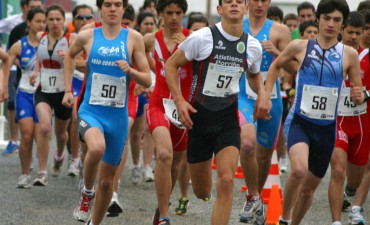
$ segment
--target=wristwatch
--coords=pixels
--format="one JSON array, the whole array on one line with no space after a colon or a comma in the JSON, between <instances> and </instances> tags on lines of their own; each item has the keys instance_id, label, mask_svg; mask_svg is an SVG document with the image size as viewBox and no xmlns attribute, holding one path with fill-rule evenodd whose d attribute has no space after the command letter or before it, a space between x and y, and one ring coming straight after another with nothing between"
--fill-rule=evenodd
<instances>
[{"instance_id":1,"label":"wristwatch","mask_svg":"<svg viewBox=\"0 0 370 225\"><path fill-rule=\"evenodd\" d=\"M370 99L370 95L369 91L365 89L364 91L363 89L364 95L364 101L368 101L366 100Z\"/></svg>"}]
</instances>

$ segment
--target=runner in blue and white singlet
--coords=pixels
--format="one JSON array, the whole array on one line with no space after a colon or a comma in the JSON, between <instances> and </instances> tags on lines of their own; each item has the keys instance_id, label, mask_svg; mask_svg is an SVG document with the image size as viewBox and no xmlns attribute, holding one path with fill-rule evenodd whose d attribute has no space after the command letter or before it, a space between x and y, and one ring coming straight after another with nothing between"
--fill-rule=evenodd
<instances>
[{"instance_id":1,"label":"runner in blue and white singlet","mask_svg":"<svg viewBox=\"0 0 370 225\"><path fill-rule=\"evenodd\" d=\"M86 86L84 90L83 97L78 113L78 124L81 137L83 137L84 132L90 127L97 127L103 132L106 139L106 150L103 157L103 161L109 164L118 165L120 161L127 135L128 127L127 96L128 86L130 78L114 62L124 59L129 62L129 58L127 46L128 29L123 28L117 38L113 40L107 40L102 33L102 27L94 29L94 39L88 60L86 71L87 77Z\"/></svg>"}]
</instances>

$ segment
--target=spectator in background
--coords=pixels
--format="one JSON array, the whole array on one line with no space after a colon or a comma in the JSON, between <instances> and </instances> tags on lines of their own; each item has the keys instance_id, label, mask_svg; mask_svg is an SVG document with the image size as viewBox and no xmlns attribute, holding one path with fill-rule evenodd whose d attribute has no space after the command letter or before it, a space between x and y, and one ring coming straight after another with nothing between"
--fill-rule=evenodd
<instances>
[{"instance_id":1,"label":"spectator in background","mask_svg":"<svg viewBox=\"0 0 370 225\"><path fill-rule=\"evenodd\" d=\"M142 7L140 8L140 12L145 11L149 11L157 18L158 18L157 5L157 0L145 0Z\"/></svg>"},{"instance_id":2,"label":"spectator in background","mask_svg":"<svg viewBox=\"0 0 370 225\"><path fill-rule=\"evenodd\" d=\"M134 26L135 15L135 11L132 5L130 4L128 4L128 6L126 8L122 18L121 24L125 25L126 27L133 28Z\"/></svg>"},{"instance_id":3,"label":"spectator in background","mask_svg":"<svg viewBox=\"0 0 370 225\"><path fill-rule=\"evenodd\" d=\"M204 27L208 27L209 25L208 19L203 15L201 14L193 14L192 16L191 12L188 18L187 24L187 28L192 31L196 31Z\"/></svg>"},{"instance_id":4,"label":"spectator in background","mask_svg":"<svg viewBox=\"0 0 370 225\"><path fill-rule=\"evenodd\" d=\"M300 24L299 27L299 28L301 39L305 39L305 40L309 39L316 38L318 34L318 25L315 21L311 20L310 21L306 21Z\"/></svg>"},{"instance_id":5,"label":"spectator in background","mask_svg":"<svg viewBox=\"0 0 370 225\"><path fill-rule=\"evenodd\" d=\"M302 2L302 3L298 5L297 9L298 17L299 22L302 23L305 21L311 20L315 20L315 8L313 4L309 2ZM291 40L300 39L299 30L297 27L291 34Z\"/></svg>"},{"instance_id":6,"label":"spectator in background","mask_svg":"<svg viewBox=\"0 0 370 225\"><path fill-rule=\"evenodd\" d=\"M271 6L268 8L267 17L267 18L276 22L281 23L283 22L284 13L283 12L278 6Z\"/></svg>"},{"instance_id":7,"label":"spectator in background","mask_svg":"<svg viewBox=\"0 0 370 225\"><path fill-rule=\"evenodd\" d=\"M291 13L285 16L283 20L283 24L284 24L289 28L290 32L291 32L297 28L298 28L299 23L298 18L295 14Z\"/></svg>"},{"instance_id":8,"label":"spectator in background","mask_svg":"<svg viewBox=\"0 0 370 225\"><path fill-rule=\"evenodd\" d=\"M370 9L370 2L369 0L365 0L361 2L360 2L357 9L358 12L362 10L369 9Z\"/></svg>"}]
</instances>

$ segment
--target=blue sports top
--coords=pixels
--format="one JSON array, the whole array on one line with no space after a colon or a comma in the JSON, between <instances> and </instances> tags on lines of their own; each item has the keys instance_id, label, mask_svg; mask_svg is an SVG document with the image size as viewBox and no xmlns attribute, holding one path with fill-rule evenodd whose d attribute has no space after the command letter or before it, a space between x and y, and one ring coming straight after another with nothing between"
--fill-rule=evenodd
<instances>
[{"instance_id":1,"label":"blue sports top","mask_svg":"<svg viewBox=\"0 0 370 225\"><path fill-rule=\"evenodd\" d=\"M81 105L81 108L92 109L91 107L98 107L101 112L113 112L109 110L127 110L127 94L129 81L129 77L115 62L119 60L125 60L130 64L129 54L127 45L128 29L122 28L118 36L113 40L109 40L105 38L101 27L99 27L94 29L94 40L91 49L86 70L87 78L86 87Z\"/></svg>"},{"instance_id":2,"label":"blue sports top","mask_svg":"<svg viewBox=\"0 0 370 225\"><path fill-rule=\"evenodd\" d=\"M301 109L303 89L304 85L311 85L323 87L337 88L337 95L339 95L343 81L343 59L344 45L339 42L330 48L328 49L322 49L315 38L308 41L306 54L296 78L296 96L292 110L301 117L315 124L322 125L327 125L335 122L337 110L335 108L335 116L331 119L326 118L324 113L322 119L315 119L309 118L303 113ZM326 100L316 103L319 99L318 98L314 100L313 99L312 108L317 108L317 104L321 104L323 110L325 108ZM336 107L337 109L338 101L338 96L337 98Z\"/></svg>"}]
</instances>

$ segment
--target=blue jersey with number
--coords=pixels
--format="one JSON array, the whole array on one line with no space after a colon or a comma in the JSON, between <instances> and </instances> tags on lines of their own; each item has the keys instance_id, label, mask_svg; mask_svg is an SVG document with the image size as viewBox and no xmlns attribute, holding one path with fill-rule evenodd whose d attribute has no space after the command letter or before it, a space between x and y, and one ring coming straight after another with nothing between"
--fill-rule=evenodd
<instances>
[{"instance_id":1,"label":"blue jersey with number","mask_svg":"<svg viewBox=\"0 0 370 225\"><path fill-rule=\"evenodd\" d=\"M332 120L312 119L302 114L300 107L302 98L303 86L305 84L325 87L338 88L338 97L340 92L343 81L343 59L344 45L339 42L330 48L328 49L322 49L318 44L316 39L311 39L313 40L309 40L305 57L301 67L297 75L296 90L296 95L294 103L291 112L295 112L297 114L301 117L315 124L322 125L327 125L336 121ZM319 100L319 104L325 104L325 102L320 102ZM334 118L336 118L336 109Z\"/></svg>"},{"instance_id":2,"label":"blue jersey with number","mask_svg":"<svg viewBox=\"0 0 370 225\"><path fill-rule=\"evenodd\" d=\"M19 59L20 65L22 70L24 70L33 71L35 64L35 60L36 56L35 54L37 51L37 47L39 46L33 46L29 44L27 36L25 36L20 40L21 44L21 53Z\"/></svg>"}]
</instances>

